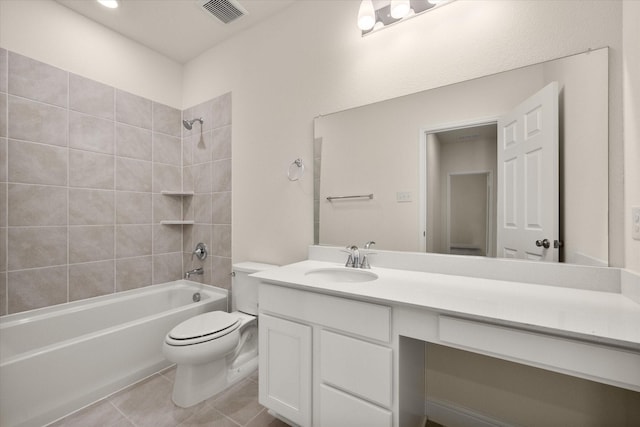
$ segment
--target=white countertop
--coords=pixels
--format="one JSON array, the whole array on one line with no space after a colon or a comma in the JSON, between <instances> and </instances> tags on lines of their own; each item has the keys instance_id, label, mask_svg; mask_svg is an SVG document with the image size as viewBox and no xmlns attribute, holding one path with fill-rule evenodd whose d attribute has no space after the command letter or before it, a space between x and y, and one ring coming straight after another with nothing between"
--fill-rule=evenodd
<instances>
[{"instance_id":1,"label":"white countertop","mask_svg":"<svg viewBox=\"0 0 640 427\"><path fill-rule=\"evenodd\" d=\"M322 261L308 260L253 274L264 281L295 288L388 304L398 304L519 328L570 337L640 351L640 304L617 292L608 292L499 280L373 267L369 270L379 276L377 280L366 282L344 283L317 283L304 274L310 270L322 268L345 268L342 264Z\"/></svg>"}]
</instances>

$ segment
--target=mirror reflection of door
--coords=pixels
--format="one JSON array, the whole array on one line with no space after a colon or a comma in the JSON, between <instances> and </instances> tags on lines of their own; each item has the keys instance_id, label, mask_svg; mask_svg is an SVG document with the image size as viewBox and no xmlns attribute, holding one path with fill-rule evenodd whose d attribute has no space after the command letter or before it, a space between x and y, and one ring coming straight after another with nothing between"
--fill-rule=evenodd
<instances>
[{"instance_id":1,"label":"mirror reflection of door","mask_svg":"<svg viewBox=\"0 0 640 427\"><path fill-rule=\"evenodd\" d=\"M450 174L448 181L448 195L447 232L448 242L447 247L442 251L451 254L485 256L493 256L490 246L492 226L490 221L492 208L492 176L491 171L486 172Z\"/></svg>"},{"instance_id":2,"label":"mirror reflection of door","mask_svg":"<svg viewBox=\"0 0 640 427\"><path fill-rule=\"evenodd\" d=\"M495 256L496 199L495 194L497 171L497 123L493 123L458 127L426 134L426 141L426 194L426 230L424 234L426 251L435 253Z\"/></svg>"}]
</instances>

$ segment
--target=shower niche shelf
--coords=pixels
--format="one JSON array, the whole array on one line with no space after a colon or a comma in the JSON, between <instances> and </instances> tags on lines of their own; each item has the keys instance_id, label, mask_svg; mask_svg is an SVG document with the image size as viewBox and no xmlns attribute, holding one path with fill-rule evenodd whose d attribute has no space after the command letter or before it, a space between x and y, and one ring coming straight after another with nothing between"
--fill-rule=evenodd
<instances>
[{"instance_id":1,"label":"shower niche shelf","mask_svg":"<svg viewBox=\"0 0 640 427\"><path fill-rule=\"evenodd\" d=\"M193 191L168 191L164 190L160 192L162 195L171 196L187 197L195 195Z\"/></svg>"},{"instance_id":2,"label":"shower niche shelf","mask_svg":"<svg viewBox=\"0 0 640 427\"><path fill-rule=\"evenodd\" d=\"M176 191L164 190L160 192L163 196L184 197L190 197L194 195L194 191ZM195 223L194 220L161 220L160 223L162 225L192 225Z\"/></svg>"}]
</instances>

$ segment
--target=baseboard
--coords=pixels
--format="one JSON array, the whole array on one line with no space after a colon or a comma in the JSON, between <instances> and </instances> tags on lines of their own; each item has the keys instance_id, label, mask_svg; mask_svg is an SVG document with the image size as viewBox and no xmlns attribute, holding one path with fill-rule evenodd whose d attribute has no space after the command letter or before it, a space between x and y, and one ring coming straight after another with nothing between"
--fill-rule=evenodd
<instances>
[{"instance_id":1,"label":"baseboard","mask_svg":"<svg viewBox=\"0 0 640 427\"><path fill-rule=\"evenodd\" d=\"M428 420L447 426L478 427L512 427L509 424L463 407L455 405L450 402L431 400L425 401L425 410Z\"/></svg>"}]
</instances>

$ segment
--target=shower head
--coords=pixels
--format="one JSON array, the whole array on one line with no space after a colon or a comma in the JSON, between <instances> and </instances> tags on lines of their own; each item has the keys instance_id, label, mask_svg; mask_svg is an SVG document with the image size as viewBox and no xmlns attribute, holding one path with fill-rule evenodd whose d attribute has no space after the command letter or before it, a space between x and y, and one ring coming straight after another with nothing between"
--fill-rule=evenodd
<instances>
[{"instance_id":1,"label":"shower head","mask_svg":"<svg viewBox=\"0 0 640 427\"><path fill-rule=\"evenodd\" d=\"M183 120L183 124L184 126L187 130L191 130L194 122L198 121L202 126L203 122L203 119L201 118L194 118L196 119L187 120Z\"/></svg>"}]
</instances>

